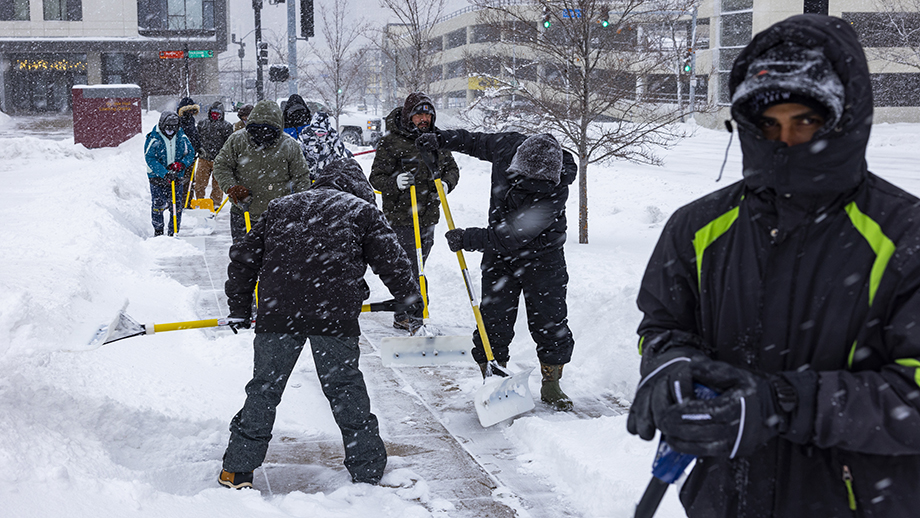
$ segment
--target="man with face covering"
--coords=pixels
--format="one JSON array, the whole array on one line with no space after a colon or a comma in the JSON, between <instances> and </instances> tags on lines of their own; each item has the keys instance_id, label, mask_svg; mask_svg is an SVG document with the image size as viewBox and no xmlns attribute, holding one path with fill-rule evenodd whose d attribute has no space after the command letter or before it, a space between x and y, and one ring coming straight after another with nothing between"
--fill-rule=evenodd
<instances>
[{"instance_id":1,"label":"man with face covering","mask_svg":"<svg viewBox=\"0 0 920 518\"><path fill-rule=\"evenodd\" d=\"M157 126L147 135L145 145L145 159L152 200L151 217L155 236L164 235L164 211L175 209L175 227L181 226L182 201L185 193L182 180L186 170L195 158L195 152L191 143L180 126L179 118L176 112L166 111L161 113ZM172 215L166 225L170 237L175 233ZM172 204L172 184L176 187L176 205Z\"/></svg>"},{"instance_id":2,"label":"man with face covering","mask_svg":"<svg viewBox=\"0 0 920 518\"><path fill-rule=\"evenodd\" d=\"M563 366L570 361L574 346L574 339L567 323L566 297L568 278L563 246L566 239L565 203L568 197L568 188L575 180L577 167L571 154L563 149L551 134L540 134L529 137L515 132L488 134L453 129L420 136L415 143L422 152L449 149L493 163L488 227L449 230L446 236L451 251L465 250L482 252L482 300L480 308L487 335L496 361L503 366L508 363L520 298L523 293L530 333L536 344L542 375L541 400L559 411L572 410L573 402L560 388ZM487 361L478 329L474 333L472 354L486 376Z\"/></svg>"},{"instance_id":3,"label":"man with face covering","mask_svg":"<svg viewBox=\"0 0 920 518\"><path fill-rule=\"evenodd\" d=\"M865 156L874 111L869 70L855 31L843 19L811 14L791 17L756 35L733 64L729 86L743 154L743 179L677 210L667 224L649 262L637 299L644 316L638 330L642 374L626 427L647 441L658 431L673 449L698 458L679 495L689 517L916 517L920 499L920 328L916 325L920 309L920 199L868 172ZM693 384L706 385L720 395L712 399L694 398Z\"/></svg>"},{"instance_id":4,"label":"man with face covering","mask_svg":"<svg viewBox=\"0 0 920 518\"><path fill-rule=\"evenodd\" d=\"M395 108L386 118L387 133L378 144L369 179L374 188L381 192L384 212L409 257L415 277L419 277L413 220L410 186L415 184L423 262L427 259L434 242L434 229L440 217L440 200L433 180L432 173L422 161L414 144L416 138L422 134L435 131L436 112L432 101L425 93L415 92L407 96L403 106ZM456 187L459 180L459 169L450 152L445 150L438 152L437 157L442 181L448 193ZM394 316L394 327L414 332L422 325L422 314L412 314L397 312Z\"/></svg>"},{"instance_id":5,"label":"man with face covering","mask_svg":"<svg viewBox=\"0 0 920 518\"><path fill-rule=\"evenodd\" d=\"M260 101L254 106L244 130L235 132L227 139L214 161L213 174L221 189L225 191L233 204L230 223L232 239L235 244L246 234L244 212L248 211L253 225L273 199L295 192L302 192L310 187L309 169L301 151L299 143L282 132L282 115L280 107L272 101Z\"/></svg>"},{"instance_id":6,"label":"man with face covering","mask_svg":"<svg viewBox=\"0 0 920 518\"><path fill-rule=\"evenodd\" d=\"M220 101L215 101L210 107L207 114L207 119L198 122L197 129L200 136L201 146L198 150L199 156L197 169L195 173L193 194L196 199L203 199L212 175L213 161L226 141L233 132L233 126L225 120L224 107ZM214 209L219 207L224 195L215 178L213 179L210 197Z\"/></svg>"}]
</instances>

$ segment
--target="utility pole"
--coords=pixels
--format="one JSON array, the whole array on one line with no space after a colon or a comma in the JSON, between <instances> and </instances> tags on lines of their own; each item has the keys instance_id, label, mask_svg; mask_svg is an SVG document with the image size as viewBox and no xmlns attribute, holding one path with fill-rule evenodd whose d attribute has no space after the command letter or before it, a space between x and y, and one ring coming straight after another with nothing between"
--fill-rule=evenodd
<instances>
[{"instance_id":1,"label":"utility pole","mask_svg":"<svg viewBox=\"0 0 920 518\"><path fill-rule=\"evenodd\" d=\"M240 78L239 101L245 103L243 67L243 60L245 56L245 44L242 40L242 38L238 41L236 40L236 36L234 32L231 39L232 43L240 45L239 49L238 54L240 61Z\"/></svg>"},{"instance_id":2,"label":"utility pole","mask_svg":"<svg viewBox=\"0 0 920 518\"><path fill-rule=\"evenodd\" d=\"M297 50L297 25L296 4L294 0L287 0L287 28L288 50L288 59L289 79L288 81L289 95L298 94Z\"/></svg>"},{"instance_id":3,"label":"utility pole","mask_svg":"<svg viewBox=\"0 0 920 518\"><path fill-rule=\"evenodd\" d=\"M262 52L263 48L262 43L261 16L262 0L253 0L254 17L257 65L256 94L256 100L260 101L264 99L263 57Z\"/></svg>"},{"instance_id":4,"label":"utility pole","mask_svg":"<svg viewBox=\"0 0 920 518\"><path fill-rule=\"evenodd\" d=\"M695 89L697 77L695 73L696 51L697 12L697 8L695 6L692 13L690 41L689 48L691 49L690 58L689 107L690 116L693 117L695 102Z\"/></svg>"}]
</instances>

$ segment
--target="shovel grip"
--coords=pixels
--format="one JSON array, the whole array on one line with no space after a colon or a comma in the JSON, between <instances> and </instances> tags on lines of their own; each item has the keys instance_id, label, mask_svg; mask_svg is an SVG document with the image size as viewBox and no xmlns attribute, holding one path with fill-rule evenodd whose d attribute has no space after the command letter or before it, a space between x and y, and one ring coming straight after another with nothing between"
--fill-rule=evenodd
<instances>
[{"instance_id":1,"label":"shovel grip","mask_svg":"<svg viewBox=\"0 0 920 518\"><path fill-rule=\"evenodd\" d=\"M144 326L147 331L147 334L152 334L160 332L202 328L215 327L222 325L226 325L226 322L222 322L223 319L208 319L204 320L190 321L159 324L145 324Z\"/></svg>"}]
</instances>

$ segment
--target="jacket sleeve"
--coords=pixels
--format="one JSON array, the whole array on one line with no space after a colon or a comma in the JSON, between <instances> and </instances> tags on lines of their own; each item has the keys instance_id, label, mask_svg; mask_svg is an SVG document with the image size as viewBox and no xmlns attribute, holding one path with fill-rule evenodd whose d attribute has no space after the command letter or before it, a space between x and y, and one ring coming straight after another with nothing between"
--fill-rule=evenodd
<instances>
[{"instance_id":1,"label":"jacket sleeve","mask_svg":"<svg viewBox=\"0 0 920 518\"><path fill-rule=\"evenodd\" d=\"M365 221L363 237L361 244L365 260L375 274L379 276L390 292L397 301L410 303L420 300L418 283L412 274L412 270L407 254L399 243L395 233L388 224L383 214L373 206L368 204L362 213L362 217Z\"/></svg>"},{"instance_id":2,"label":"jacket sleeve","mask_svg":"<svg viewBox=\"0 0 920 518\"><path fill-rule=\"evenodd\" d=\"M239 154L240 138L249 138L242 134L239 138L235 137L230 138L221 149L213 163L212 174L217 181L220 188L225 192L230 188L239 183L235 176Z\"/></svg>"},{"instance_id":3,"label":"jacket sleeve","mask_svg":"<svg viewBox=\"0 0 920 518\"><path fill-rule=\"evenodd\" d=\"M165 177L168 172L164 163L161 162L161 157L165 157L165 150L162 149L163 145L156 137L148 137L145 147L145 161L149 169L148 178L156 177L161 179Z\"/></svg>"},{"instance_id":4,"label":"jacket sleeve","mask_svg":"<svg viewBox=\"0 0 920 518\"><path fill-rule=\"evenodd\" d=\"M639 325L639 352L642 356L640 371L642 376L648 375L652 366L657 365L656 357L668 353L673 349L687 347L703 351L708 357L712 354L704 344L698 322L699 305L695 263L695 253L692 248L692 238L686 239L682 228L683 212L679 209L670 219L663 230L649 261L639 289L637 304L644 316Z\"/></svg>"},{"instance_id":5,"label":"jacket sleeve","mask_svg":"<svg viewBox=\"0 0 920 518\"><path fill-rule=\"evenodd\" d=\"M397 195L399 191L396 182L395 177L399 169L396 158L390 150L385 139L378 147L376 151L369 178L371 185L377 190L387 195Z\"/></svg>"},{"instance_id":6,"label":"jacket sleeve","mask_svg":"<svg viewBox=\"0 0 920 518\"><path fill-rule=\"evenodd\" d=\"M225 283L225 292L227 296L230 315L244 317L250 315L254 291L263 260L264 250L264 233L271 215L270 211L266 211L249 232L240 242L231 246L229 254L228 277Z\"/></svg>"},{"instance_id":7,"label":"jacket sleeve","mask_svg":"<svg viewBox=\"0 0 920 518\"><path fill-rule=\"evenodd\" d=\"M468 250L483 251L489 250L504 254L512 252L527 245L542 234L545 229L552 225L565 209L564 204L549 198L544 198L530 205L521 208L509 214L497 225L491 225L487 228L468 228L464 233L464 248Z\"/></svg>"},{"instance_id":8,"label":"jacket sleeve","mask_svg":"<svg viewBox=\"0 0 920 518\"><path fill-rule=\"evenodd\" d=\"M883 301L877 296L873 304L873 313L889 315L884 322L871 326L879 331L858 341L852 354L855 358L852 369L818 372L813 403L813 414L808 412L807 405L796 423L813 443L821 448L836 447L846 450L879 455L920 455L920 346L920 329L915 325L920 311L920 268L914 268L913 273L897 279L897 291ZM879 356L880 366L869 365L869 359L861 369L859 357ZM850 344L841 347L842 351L848 351Z\"/></svg>"},{"instance_id":9,"label":"jacket sleeve","mask_svg":"<svg viewBox=\"0 0 920 518\"><path fill-rule=\"evenodd\" d=\"M461 129L454 130L444 130L440 132L443 141L441 149L458 152L472 156L482 160L494 163L511 149L515 149L527 137L518 133L485 133L471 132Z\"/></svg>"},{"instance_id":10,"label":"jacket sleeve","mask_svg":"<svg viewBox=\"0 0 920 518\"><path fill-rule=\"evenodd\" d=\"M183 139L181 143L184 151L183 156L178 160L187 168L194 162L196 154L191 142L187 137L183 135Z\"/></svg>"},{"instance_id":11,"label":"jacket sleeve","mask_svg":"<svg viewBox=\"0 0 920 518\"><path fill-rule=\"evenodd\" d=\"M310 189L312 183L310 175L310 168L305 158L300 145L300 141L295 139L286 139L287 150L288 172L292 185L292 193L302 192Z\"/></svg>"},{"instance_id":12,"label":"jacket sleeve","mask_svg":"<svg viewBox=\"0 0 920 518\"><path fill-rule=\"evenodd\" d=\"M448 185L448 193L458 186L460 172L457 164L451 153L445 150L441 150L439 153L439 165L442 182L446 182Z\"/></svg>"}]
</instances>

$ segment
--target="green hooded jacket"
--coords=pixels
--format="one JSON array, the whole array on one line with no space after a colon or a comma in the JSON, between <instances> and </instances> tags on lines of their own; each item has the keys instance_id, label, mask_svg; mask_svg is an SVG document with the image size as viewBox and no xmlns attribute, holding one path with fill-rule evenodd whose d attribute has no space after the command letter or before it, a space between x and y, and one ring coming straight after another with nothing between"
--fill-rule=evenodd
<instances>
[{"instance_id":1,"label":"green hooded jacket","mask_svg":"<svg viewBox=\"0 0 920 518\"><path fill-rule=\"evenodd\" d=\"M267 208L270 201L289 194L304 191L310 188L309 168L298 142L282 132L282 115L279 105L270 101L260 101L255 105L248 119L248 124L269 124L278 127L280 137L271 145L264 148L255 145L245 129L234 132L227 140L214 160L213 175L222 190L226 192L230 187L241 185L249 189L253 195L249 210L251 219L258 218ZM244 211L235 204L231 210L240 214Z\"/></svg>"},{"instance_id":2,"label":"green hooded jacket","mask_svg":"<svg viewBox=\"0 0 920 518\"><path fill-rule=\"evenodd\" d=\"M397 107L386 117L386 128L393 128L381 140L377 148L369 179L373 187L382 193L383 211L392 226L413 226L410 189L400 190L396 184L396 176L403 171L412 172L415 177L416 193L418 205L420 228L434 225L439 221L440 211L440 200L430 172L419 156L419 152L415 146L415 139L419 136L419 132L407 130L401 123L402 107ZM458 185L459 178L459 169L449 150L440 150L438 160L440 165L442 182L448 192Z\"/></svg>"}]
</instances>

